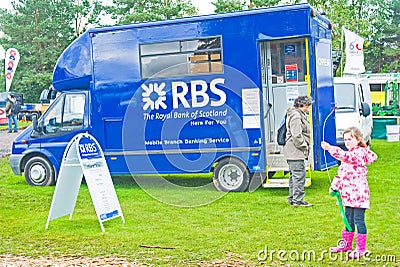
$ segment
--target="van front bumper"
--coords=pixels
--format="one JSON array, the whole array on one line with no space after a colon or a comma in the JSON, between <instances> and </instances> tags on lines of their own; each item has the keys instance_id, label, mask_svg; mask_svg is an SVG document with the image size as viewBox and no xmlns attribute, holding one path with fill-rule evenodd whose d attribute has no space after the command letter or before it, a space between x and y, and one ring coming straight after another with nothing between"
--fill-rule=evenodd
<instances>
[{"instance_id":1,"label":"van front bumper","mask_svg":"<svg viewBox=\"0 0 400 267\"><path fill-rule=\"evenodd\" d=\"M14 174L19 176L22 175L20 165L21 167L21 161L23 157L23 155L12 155L14 154L10 155L10 165L12 170Z\"/></svg>"}]
</instances>

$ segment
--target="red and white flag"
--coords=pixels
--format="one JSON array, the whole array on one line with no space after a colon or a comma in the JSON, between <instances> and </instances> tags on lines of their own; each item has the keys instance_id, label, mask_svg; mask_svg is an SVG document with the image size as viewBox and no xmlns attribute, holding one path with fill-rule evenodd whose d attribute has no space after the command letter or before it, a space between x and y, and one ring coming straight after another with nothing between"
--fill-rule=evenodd
<instances>
[{"instance_id":1,"label":"red and white flag","mask_svg":"<svg viewBox=\"0 0 400 267\"><path fill-rule=\"evenodd\" d=\"M20 59L20 55L17 49L13 48L9 48L6 52L5 59L5 78L6 88L6 92L8 92L12 82L18 63Z\"/></svg>"},{"instance_id":2,"label":"red and white flag","mask_svg":"<svg viewBox=\"0 0 400 267\"><path fill-rule=\"evenodd\" d=\"M365 72L364 60L363 47L364 39L355 33L343 28L345 36L345 43L346 47L345 49L346 57L346 61L343 73L354 74L359 74Z\"/></svg>"}]
</instances>

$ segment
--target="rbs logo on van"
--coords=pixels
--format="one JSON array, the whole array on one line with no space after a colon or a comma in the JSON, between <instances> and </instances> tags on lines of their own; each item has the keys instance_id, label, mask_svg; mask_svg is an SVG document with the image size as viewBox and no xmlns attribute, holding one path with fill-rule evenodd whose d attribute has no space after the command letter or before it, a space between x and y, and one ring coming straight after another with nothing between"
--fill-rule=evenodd
<instances>
[{"instance_id":1,"label":"rbs logo on van","mask_svg":"<svg viewBox=\"0 0 400 267\"><path fill-rule=\"evenodd\" d=\"M186 82L180 81L176 81L171 83L173 109L177 109L181 103L184 108L196 108L208 106L217 107L224 105L226 101L226 93L222 90L217 88L217 84L224 84L224 78L216 78L210 82L209 88L207 82L200 80L191 80L189 87ZM166 98L166 83L162 82L161 84L156 83L142 84L143 93L142 94L142 100L144 103L143 110L151 109L152 110L167 109L167 105L165 104ZM217 96L217 99L210 99L208 92L210 92ZM190 95L190 100L185 99L187 95Z\"/></svg>"}]
</instances>

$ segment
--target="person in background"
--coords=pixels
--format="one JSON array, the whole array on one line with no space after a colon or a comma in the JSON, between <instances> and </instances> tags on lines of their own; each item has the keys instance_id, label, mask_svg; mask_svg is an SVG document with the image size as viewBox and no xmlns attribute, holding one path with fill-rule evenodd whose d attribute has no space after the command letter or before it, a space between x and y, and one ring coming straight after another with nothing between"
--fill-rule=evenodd
<instances>
[{"instance_id":1,"label":"person in background","mask_svg":"<svg viewBox=\"0 0 400 267\"><path fill-rule=\"evenodd\" d=\"M368 168L365 166L374 162L377 160L377 155L369 149L364 140L360 129L354 127L350 127L344 131L343 136L347 152L338 147L333 146L326 142L321 142L321 147L326 150L335 158L341 162L338 170L338 174L333 180L331 184L330 191L339 190L345 210L346 217L353 231L342 230L342 240L345 242L337 247L330 248L330 252L347 252L352 250L352 245L354 236L355 226L357 226L356 249L349 254L349 258L360 258L366 254L366 245L367 231L365 223L365 210L370 208L370 190L368 185L367 176Z\"/></svg>"},{"instance_id":2,"label":"person in background","mask_svg":"<svg viewBox=\"0 0 400 267\"><path fill-rule=\"evenodd\" d=\"M14 131L15 133L18 132L18 126L17 115L14 110L14 106L16 105L16 100L13 94L9 93L11 94L8 94L8 101L7 101L5 110L6 112L6 116L8 119L8 132L11 133L12 133L12 125L14 122Z\"/></svg>"},{"instance_id":3,"label":"person in background","mask_svg":"<svg viewBox=\"0 0 400 267\"><path fill-rule=\"evenodd\" d=\"M292 205L295 207L309 207L313 205L304 200L305 194L306 172L305 159L308 159L310 148L310 126L307 115L307 112L312 103L312 99L307 96L300 96L295 99L293 107L289 108L286 112L286 125L287 129L286 138L286 143L284 146L284 154L288 164L290 173L289 182L289 191L288 204Z\"/></svg>"}]
</instances>

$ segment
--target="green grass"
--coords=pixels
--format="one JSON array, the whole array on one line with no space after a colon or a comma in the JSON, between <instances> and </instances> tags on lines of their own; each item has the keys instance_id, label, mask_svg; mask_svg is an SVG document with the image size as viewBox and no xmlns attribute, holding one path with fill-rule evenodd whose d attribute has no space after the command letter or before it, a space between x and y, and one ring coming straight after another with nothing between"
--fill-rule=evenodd
<instances>
[{"instance_id":1,"label":"green grass","mask_svg":"<svg viewBox=\"0 0 400 267\"><path fill-rule=\"evenodd\" d=\"M58 256L62 255L107 256L114 255L134 260L147 265L197 266L203 263L226 258L226 252L242 255L243 259L256 265L271 266L359 266L400 266L400 232L399 228L400 216L398 210L400 202L400 178L398 173L400 158L400 143L388 143L382 140L373 140L373 149L379 156L378 161L369 167L369 180L371 191L371 208L366 214L368 237L367 247L372 253L369 260L351 261L330 259L326 253L323 260L318 260L322 252L335 245L340 238L340 233L343 226L335 199L328 194L329 182L327 172L313 172L313 185L306 189L306 200L314 204L313 208L294 208L286 204L287 189L259 189L253 192L221 194L213 189L190 190L186 187L211 183L209 176L183 177L167 177L168 180L185 186L186 190L175 188L166 189L155 185L150 188L151 194L162 200L156 199L141 189L131 177L114 177L114 184L126 222L122 223L120 217L104 223L106 232L102 234L87 187L82 183L72 219L68 221L68 216L51 221L47 231L45 227L55 187L36 187L28 186L23 178L13 175L8 163L8 158L0 159L0 254L24 255L31 256ZM292 260L279 260L277 252L271 257L271 250L287 252L283 255L286 259L295 258L297 254L315 251L317 260L313 261ZM387 257L396 256L397 262L377 262L375 257ZM258 252L266 248L269 252L267 259L259 261L257 256L266 257ZM186 202L197 207L181 207L164 204L168 202L183 206ZM152 248L145 248L140 245L168 247L174 249ZM330 169L331 178L336 174L337 168Z\"/></svg>"},{"instance_id":2,"label":"green grass","mask_svg":"<svg viewBox=\"0 0 400 267\"><path fill-rule=\"evenodd\" d=\"M30 122L25 122L19 121L18 123L18 127L19 129L23 129L27 127L32 123ZM6 125L0 125L0 130L8 130L8 124L4 124Z\"/></svg>"}]
</instances>

